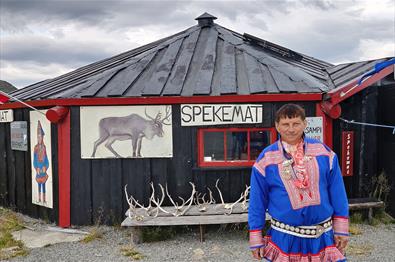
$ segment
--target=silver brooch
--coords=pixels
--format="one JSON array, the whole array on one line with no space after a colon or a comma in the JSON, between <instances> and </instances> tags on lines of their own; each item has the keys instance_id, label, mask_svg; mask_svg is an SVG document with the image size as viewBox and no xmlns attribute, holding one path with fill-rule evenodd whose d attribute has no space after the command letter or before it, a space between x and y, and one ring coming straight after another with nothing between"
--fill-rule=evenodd
<instances>
[{"instance_id":1,"label":"silver brooch","mask_svg":"<svg viewBox=\"0 0 395 262\"><path fill-rule=\"evenodd\" d=\"M292 177L291 170L291 166L293 162L293 160L291 159L287 160L285 160L282 164L283 169L281 173L282 177L287 180L290 180Z\"/></svg>"},{"instance_id":2,"label":"silver brooch","mask_svg":"<svg viewBox=\"0 0 395 262\"><path fill-rule=\"evenodd\" d=\"M288 166L288 168L284 168L281 173L282 177L287 180L290 180L292 177L291 170Z\"/></svg>"},{"instance_id":3,"label":"silver brooch","mask_svg":"<svg viewBox=\"0 0 395 262\"><path fill-rule=\"evenodd\" d=\"M292 165L293 161L292 159L288 159L290 160L286 160L282 163L283 167L290 167Z\"/></svg>"}]
</instances>

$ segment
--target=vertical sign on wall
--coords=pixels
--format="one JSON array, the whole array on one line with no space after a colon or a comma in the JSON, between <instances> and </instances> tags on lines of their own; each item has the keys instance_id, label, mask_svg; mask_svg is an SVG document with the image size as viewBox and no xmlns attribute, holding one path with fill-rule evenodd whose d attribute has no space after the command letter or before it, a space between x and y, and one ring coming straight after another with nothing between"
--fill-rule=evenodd
<instances>
[{"instance_id":1,"label":"vertical sign on wall","mask_svg":"<svg viewBox=\"0 0 395 262\"><path fill-rule=\"evenodd\" d=\"M352 131L343 131L342 134L342 172L343 176L352 176L353 174L353 160L354 140L354 132Z\"/></svg>"},{"instance_id":2,"label":"vertical sign on wall","mask_svg":"<svg viewBox=\"0 0 395 262\"><path fill-rule=\"evenodd\" d=\"M43 206L49 208L53 208L53 190L52 163L51 132L51 123L45 117L46 110L40 110L41 113L34 111L30 111L30 136L31 154L32 176L32 203L34 204Z\"/></svg>"}]
</instances>

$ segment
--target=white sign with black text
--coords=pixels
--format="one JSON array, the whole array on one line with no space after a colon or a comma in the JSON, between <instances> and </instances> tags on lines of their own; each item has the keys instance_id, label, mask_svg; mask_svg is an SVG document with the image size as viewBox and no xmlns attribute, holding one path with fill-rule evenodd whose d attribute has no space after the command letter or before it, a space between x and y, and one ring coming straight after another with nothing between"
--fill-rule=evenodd
<instances>
[{"instance_id":1,"label":"white sign with black text","mask_svg":"<svg viewBox=\"0 0 395 262\"><path fill-rule=\"evenodd\" d=\"M323 121L322 117L306 117L307 122L307 126L305 130L305 135L308 137L316 139L322 142L323 142Z\"/></svg>"},{"instance_id":2,"label":"white sign with black text","mask_svg":"<svg viewBox=\"0 0 395 262\"><path fill-rule=\"evenodd\" d=\"M247 124L262 123L263 119L263 106L258 104L182 104L181 107L181 126L194 126L211 125L234 124Z\"/></svg>"},{"instance_id":3,"label":"white sign with black text","mask_svg":"<svg viewBox=\"0 0 395 262\"><path fill-rule=\"evenodd\" d=\"M11 109L7 109L9 110L0 110L0 123L2 122L4 123L9 122L13 122L14 118L13 120L13 110Z\"/></svg>"},{"instance_id":4,"label":"white sign with black text","mask_svg":"<svg viewBox=\"0 0 395 262\"><path fill-rule=\"evenodd\" d=\"M27 121L15 121L10 124L11 144L11 149L14 150L24 151L28 151L28 144L27 146L28 140L27 125Z\"/></svg>"}]
</instances>

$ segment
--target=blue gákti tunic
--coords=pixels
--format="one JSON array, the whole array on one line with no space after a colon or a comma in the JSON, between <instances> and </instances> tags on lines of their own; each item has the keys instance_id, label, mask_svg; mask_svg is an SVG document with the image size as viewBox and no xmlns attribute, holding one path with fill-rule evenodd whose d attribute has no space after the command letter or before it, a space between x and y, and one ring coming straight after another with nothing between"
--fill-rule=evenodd
<instances>
[{"instance_id":1,"label":"blue g\u00e1kti tunic","mask_svg":"<svg viewBox=\"0 0 395 262\"><path fill-rule=\"evenodd\" d=\"M271 261L346 261L344 257L334 244L334 234L348 235L348 202L337 157L335 153L316 139L304 138L305 165L309 174L310 184L309 190L301 190L294 185L291 180L284 177L284 163L287 159L282 144L280 140L269 146L261 153L252 169L249 209L250 249L264 247L264 257ZM262 232L265 222L265 215L266 211L275 219L291 226L308 226L315 225L329 218L333 219L333 229L316 238L306 238L295 236L270 228L263 239Z\"/></svg>"}]
</instances>

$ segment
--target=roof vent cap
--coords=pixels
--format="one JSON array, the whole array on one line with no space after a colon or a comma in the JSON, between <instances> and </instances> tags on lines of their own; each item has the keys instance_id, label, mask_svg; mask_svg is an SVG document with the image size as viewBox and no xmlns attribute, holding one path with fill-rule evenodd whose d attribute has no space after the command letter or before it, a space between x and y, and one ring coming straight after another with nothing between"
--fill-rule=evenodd
<instances>
[{"instance_id":1,"label":"roof vent cap","mask_svg":"<svg viewBox=\"0 0 395 262\"><path fill-rule=\"evenodd\" d=\"M194 19L198 21L198 25L202 27L209 26L211 26L215 23L212 21L218 18L206 12Z\"/></svg>"}]
</instances>

